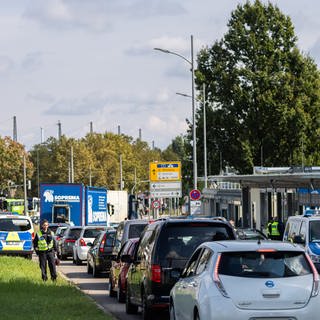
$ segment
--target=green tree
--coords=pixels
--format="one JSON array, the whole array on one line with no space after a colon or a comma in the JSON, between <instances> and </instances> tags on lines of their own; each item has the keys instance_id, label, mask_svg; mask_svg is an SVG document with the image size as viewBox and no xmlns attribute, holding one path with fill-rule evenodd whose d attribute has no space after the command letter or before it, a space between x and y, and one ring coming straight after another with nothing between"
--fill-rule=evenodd
<instances>
[{"instance_id":1,"label":"green tree","mask_svg":"<svg viewBox=\"0 0 320 320\"><path fill-rule=\"evenodd\" d=\"M196 73L196 83L200 89L205 82L207 90L207 98L211 106L207 112L207 133L209 165L213 163L213 168L216 174L221 164L232 166L244 173L251 173L253 165L278 166L301 164L304 158L305 164L316 165L320 159L319 122L320 111L319 104L319 72L312 58L301 53L297 47L297 41L291 19L270 3L265 5L258 1L239 5L232 13L228 25L228 31L220 41L216 41L211 47L203 48L198 55L198 69ZM201 136L203 126L202 107L197 114L197 137ZM204 152L199 148L198 156Z\"/></svg>"},{"instance_id":2,"label":"green tree","mask_svg":"<svg viewBox=\"0 0 320 320\"><path fill-rule=\"evenodd\" d=\"M31 178L33 171L33 165L29 158L29 155L26 151L23 145L17 142L13 141L10 137L6 137L2 138L0 136L0 189L4 192L9 194L9 190L15 192L14 196L19 197L23 196L24 174L24 156L26 160L26 171L27 179Z\"/></svg>"}]
</instances>

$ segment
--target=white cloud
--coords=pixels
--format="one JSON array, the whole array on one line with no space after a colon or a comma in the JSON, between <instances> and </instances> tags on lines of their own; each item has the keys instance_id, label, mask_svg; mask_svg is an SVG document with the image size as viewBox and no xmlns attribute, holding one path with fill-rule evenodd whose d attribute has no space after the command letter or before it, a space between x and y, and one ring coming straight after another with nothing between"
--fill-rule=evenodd
<instances>
[{"instance_id":1,"label":"white cloud","mask_svg":"<svg viewBox=\"0 0 320 320\"><path fill-rule=\"evenodd\" d=\"M152 50L157 47L175 52L189 59L191 52L190 34L194 34L194 56L205 45L210 46L222 37L226 30L231 11L246 0L215 1L209 0L44 0L21 1L3 0L3 7L0 13L0 93L2 105L7 107L1 109L1 119L9 119L0 124L0 136L12 134L12 117L16 114L18 122L18 136L28 149L40 140L40 127L44 128L46 137L57 136L57 121L61 120L63 132L79 138L89 131L89 122L93 121L96 132L116 131L119 124L123 133L136 137L141 127L143 139L150 142L154 140L157 147L165 148L175 136L187 132L185 118L191 118L191 102L176 95L176 91L191 94L191 82L190 67L183 59ZM298 0L271 0L286 14L290 15L296 27L300 48L305 52L310 52L316 61L320 61L318 12L320 8L320 2L313 0L305 2Z\"/></svg>"}]
</instances>

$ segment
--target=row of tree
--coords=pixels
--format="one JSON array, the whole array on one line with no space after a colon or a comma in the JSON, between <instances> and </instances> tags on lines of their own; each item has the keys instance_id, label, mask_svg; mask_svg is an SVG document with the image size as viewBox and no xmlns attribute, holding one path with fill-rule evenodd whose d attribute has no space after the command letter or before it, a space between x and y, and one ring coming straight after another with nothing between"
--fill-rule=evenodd
<instances>
[{"instance_id":1,"label":"row of tree","mask_svg":"<svg viewBox=\"0 0 320 320\"><path fill-rule=\"evenodd\" d=\"M253 166L261 165L266 166L319 165L320 156L320 73L313 59L299 50L291 19L270 3L264 4L257 0L240 5L232 12L226 34L212 45L201 49L197 56L196 85L199 93L197 100L206 102L208 174L216 175L226 166L232 167L240 173L251 173ZM10 181L21 183L21 168L23 155L27 156L27 174L35 186L39 182L69 182L71 147L74 155L74 181L100 186L105 186L111 189L118 189L120 185L120 172L119 157L122 157L125 188L130 191L136 182L148 180L148 162L158 160L182 160L184 190L188 190L192 185L192 124L189 123L189 129L186 134L175 138L166 150L151 150L147 143L127 136L108 133L102 134L90 134L80 140L63 137L59 140L51 138L42 144L34 146L29 155L23 147L8 138L0 139L0 187L5 189ZM204 167L203 158L203 111L205 106L201 103L196 115L198 173L202 176ZM142 190L148 186L141 185ZM202 91L204 85L206 90Z\"/></svg>"},{"instance_id":2,"label":"row of tree","mask_svg":"<svg viewBox=\"0 0 320 320\"><path fill-rule=\"evenodd\" d=\"M29 195L37 196L39 191L39 182L54 183L65 183L69 182L80 183L87 185L102 186L112 190L119 190L121 175L124 188L129 191L148 190L149 170L149 163L155 161L170 161L184 159L184 137L177 137L165 151L158 149L151 150L147 143L138 139L134 141L131 137L125 135L91 133L80 139L69 138L62 136L60 140L51 137L44 143L35 145L29 153L25 151L23 146L8 137L0 140L0 187L2 191L13 189L17 191L16 196L23 196L23 158L26 157L26 165L27 179L31 179L32 190Z\"/></svg>"}]
</instances>

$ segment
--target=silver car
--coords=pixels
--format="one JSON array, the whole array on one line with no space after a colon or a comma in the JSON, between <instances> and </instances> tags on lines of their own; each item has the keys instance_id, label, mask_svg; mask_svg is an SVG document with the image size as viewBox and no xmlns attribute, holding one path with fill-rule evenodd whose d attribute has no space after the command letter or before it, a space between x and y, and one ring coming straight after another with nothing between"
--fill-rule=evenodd
<instances>
[{"instance_id":1,"label":"silver car","mask_svg":"<svg viewBox=\"0 0 320 320\"><path fill-rule=\"evenodd\" d=\"M188 262L179 280L172 289L170 295L170 320L234 320L261 320L314 320L319 318L320 309L319 276L309 256L297 245L275 241L238 241L229 241L207 242L198 247Z\"/></svg>"}]
</instances>

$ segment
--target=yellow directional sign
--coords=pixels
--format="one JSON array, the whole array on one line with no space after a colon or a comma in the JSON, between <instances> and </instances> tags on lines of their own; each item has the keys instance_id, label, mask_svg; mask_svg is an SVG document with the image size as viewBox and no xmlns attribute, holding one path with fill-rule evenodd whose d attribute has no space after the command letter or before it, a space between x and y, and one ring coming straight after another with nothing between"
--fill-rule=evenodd
<instances>
[{"instance_id":1,"label":"yellow directional sign","mask_svg":"<svg viewBox=\"0 0 320 320\"><path fill-rule=\"evenodd\" d=\"M149 177L151 182L168 181L181 181L181 162L179 161L168 162L170 161L166 162L151 162L149 165Z\"/></svg>"}]
</instances>

